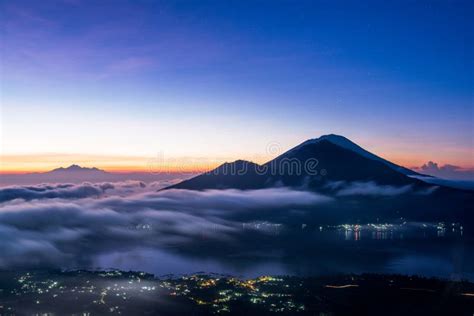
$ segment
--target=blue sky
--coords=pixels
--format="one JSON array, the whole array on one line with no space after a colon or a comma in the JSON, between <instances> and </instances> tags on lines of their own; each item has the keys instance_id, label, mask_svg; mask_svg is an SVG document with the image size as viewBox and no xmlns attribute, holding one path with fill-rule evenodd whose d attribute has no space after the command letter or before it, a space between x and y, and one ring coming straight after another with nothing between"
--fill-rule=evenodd
<instances>
[{"instance_id":1,"label":"blue sky","mask_svg":"<svg viewBox=\"0 0 474 316\"><path fill-rule=\"evenodd\" d=\"M271 156L266 148L276 143L282 152L307 139L330 133L342 134L379 155L408 166L420 166L427 161L473 167L473 64L473 3L469 1L399 1L393 2L321 1L99 1L66 0L62 1L1 1L2 23L2 135L3 169L17 169L12 161L29 160L53 153L59 157L90 156L90 165L99 156L148 157L164 152L169 157L206 157L218 160L244 158L264 161Z\"/></svg>"}]
</instances>

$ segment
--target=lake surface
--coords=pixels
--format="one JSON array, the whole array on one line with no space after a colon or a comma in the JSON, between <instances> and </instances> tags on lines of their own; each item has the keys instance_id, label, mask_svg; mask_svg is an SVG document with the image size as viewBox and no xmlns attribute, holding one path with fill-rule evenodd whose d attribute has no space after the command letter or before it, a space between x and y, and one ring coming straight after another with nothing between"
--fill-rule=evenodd
<instances>
[{"instance_id":1,"label":"lake surface","mask_svg":"<svg viewBox=\"0 0 474 316\"><path fill-rule=\"evenodd\" d=\"M156 275L175 274L186 274L198 272L211 272L246 277L254 277L262 275L294 275L303 276L345 273L389 273L453 279L465 279L474 280L474 244L458 232L450 233L428 230L414 232L355 230L351 229L335 230L308 233L308 237L316 240L305 252L293 255L280 249L274 249L266 251L252 251L228 252L224 255L211 253L206 255L192 254L171 249L138 248L126 251L103 253L93 257L91 268L108 268L145 271Z\"/></svg>"}]
</instances>

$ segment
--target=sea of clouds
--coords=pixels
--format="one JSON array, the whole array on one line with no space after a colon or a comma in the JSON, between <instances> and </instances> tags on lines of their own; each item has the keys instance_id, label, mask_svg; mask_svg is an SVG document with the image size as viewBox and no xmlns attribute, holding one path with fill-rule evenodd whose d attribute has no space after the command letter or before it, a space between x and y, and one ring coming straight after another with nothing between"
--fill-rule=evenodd
<instances>
[{"instance_id":1,"label":"sea of clouds","mask_svg":"<svg viewBox=\"0 0 474 316\"><path fill-rule=\"evenodd\" d=\"M378 186L374 183L337 183L331 184L336 193L330 196L317 193L286 188L273 188L257 190L214 190L200 191L178 190L161 190L168 182L155 182L147 184L139 181L112 182L72 184L66 183L0 187L0 268L23 266L49 266L86 265L89 256L110 251L130 250L135 247L162 248L192 245L205 237L206 241L212 240L229 244L240 238L242 222L265 218L266 214L290 213L301 210L314 212L334 203L337 198L352 195L382 195L391 196L407 193L411 187Z\"/></svg>"},{"instance_id":2,"label":"sea of clouds","mask_svg":"<svg viewBox=\"0 0 474 316\"><path fill-rule=\"evenodd\" d=\"M205 232L206 238L223 241L231 239L239 224L235 219L236 214L248 212L257 212L264 209L296 207L330 202L332 198L314 193L279 188L249 191L227 190L194 191L178 190L169 190L159 191L163 184L157 183L147 184L135 181L115 183L51 184L6 187L0 188L0 269L17 265L60 265L110 249L118 250L136 247L163 247L192 243Z\"/></svg>"}]
</instances>

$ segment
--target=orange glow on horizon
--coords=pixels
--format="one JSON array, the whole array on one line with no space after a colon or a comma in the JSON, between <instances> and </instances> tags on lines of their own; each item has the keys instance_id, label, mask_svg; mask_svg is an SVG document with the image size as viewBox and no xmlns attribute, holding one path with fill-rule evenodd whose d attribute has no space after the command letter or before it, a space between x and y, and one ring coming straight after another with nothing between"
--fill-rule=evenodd
<instances>
[{"instance_id":1,"label":"orange glow on horizon","mask_svg":"<svg viewBox=\"0 0 474 316\"><path fill-rule=\"evenodd\" d=\"M240 157L211 159L199 158L183 158L165 159L161 160L152 158L127 156L109 156L74 154L33 154L29 155L6 155L0 156L0 174L9 175L17 174L40 173L47 172L60 167L67 167L74 164L90 168L94 167L108 172L119 173L202 173L213 169L225 162L229 162L242 158ZM395 153L387 154L382 152L380 156L392 162L405 167L413 169L421 166L431 160L436 162L440 165L449 164L453 164L460 165L462 169L474 169L473 164L465 161L453 160L449 161L433 158L431 159L419 153L405 154L399 154ZM244 157L243 159L249 160L257 163L262 164L274 158L275 157Z\"/></svg>"},{"instance_id":2,"label":"orange glow on horizon","mask_svg":"<svg viewBox=\"0 0 474 316\"><path fill-rule=\"evenodd\" d=\"M90 168L94 167L106 172L115 173L121 173L125 174L130 173L201 173L217 168L218 164L210 166L196 166L192 165L188 166L176 166L172 165L156 167L157 168L151 168L140 166L120 166L114 165L114 166L90 165L80 164L80 166ZM13 166L1 166L0 175L16 175L36 173L45 173L57 168L71 166L70 165L59 165L52 168L45 167L29 168L24 168Z\"/></svg>"},{"instance_id":3,"label":"orange glow on horizon","mask_svg":"<svg viewBox=\"0 0 474 316\"><path fill-rule=\"evenodd\" d=\"M69 154L41 154L39 155L6 155L0 156L0 174L13 174L44 173L60 167L66 168L74 164L88 168L97 168L108 172L119 173L199 173L208 171L225 162L225 159L213 160L181 158L165 160L161 161L153 158L118 156L75 155Z\"/></svg>"}]
</instances>

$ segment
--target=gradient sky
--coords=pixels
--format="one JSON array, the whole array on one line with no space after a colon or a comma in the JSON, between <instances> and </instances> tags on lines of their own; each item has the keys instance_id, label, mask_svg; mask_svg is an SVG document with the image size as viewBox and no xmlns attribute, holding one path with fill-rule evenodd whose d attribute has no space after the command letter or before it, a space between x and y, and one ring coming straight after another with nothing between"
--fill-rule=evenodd
<instances>
[{"instance_id":1,"label":"gradient sky","mask_svg":"<svg viewBox=\"0 0 474 316\"><path fill-rule=\"evenodd\" d=\"M213 163L241 158L263 162L307 139L330 133L344 135L372 152L405 166L420 166L428 161L474 168L474 96L474 40L474 5L472 1L378 1L362 3L355 1L94 1L73 0L53 1L1 1L1 133L2 171L44 170L72 163L118 170L146 168L152 158L157 156L176 161L207 161Z\"/></svg>"}]
</instances>

